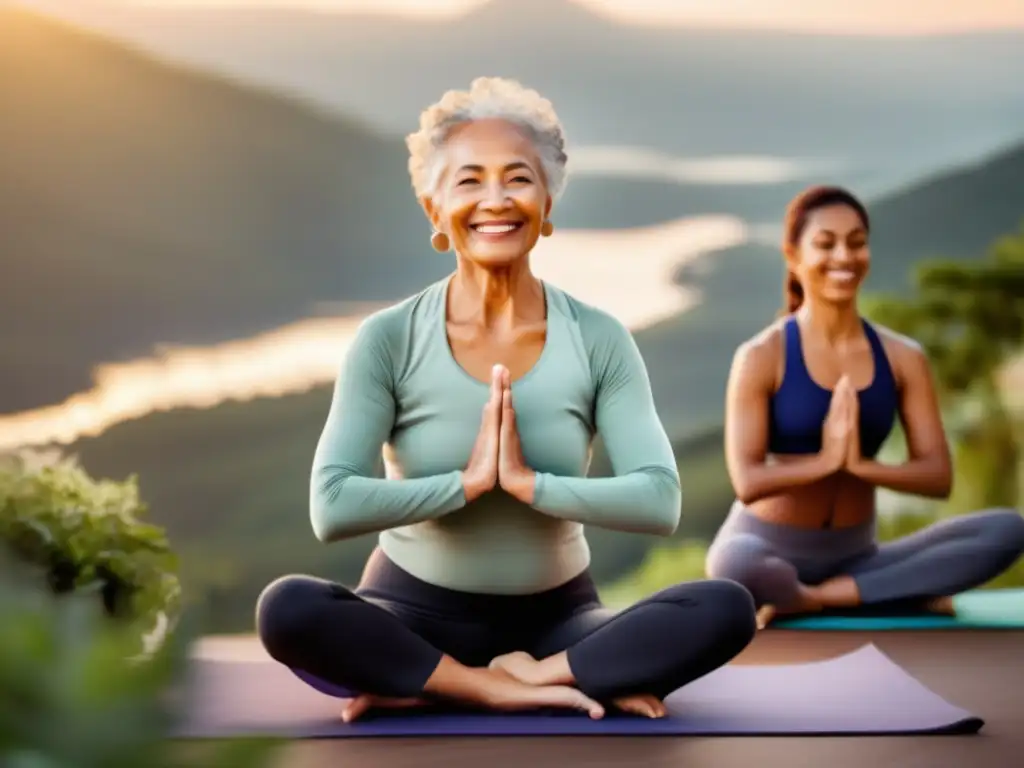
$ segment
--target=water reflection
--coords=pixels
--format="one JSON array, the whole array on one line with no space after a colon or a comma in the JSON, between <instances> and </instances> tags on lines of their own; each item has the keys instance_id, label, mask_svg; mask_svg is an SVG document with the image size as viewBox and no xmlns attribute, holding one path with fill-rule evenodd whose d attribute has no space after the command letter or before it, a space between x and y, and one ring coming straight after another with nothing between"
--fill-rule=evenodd
<instances>
[{"instance_id":1,"label":"water reflection","mask_svg":"<svg viewBox=\"0 0 1024 768\"><path fill-rule=\"evenodd\" d=\"M247 400L298 393L333 381L364 313L346 316L309 318L254 337L206 347L165 347L152 357L96 367L94 387L55 405L0 417L0 450L36 445L71 443L81 438L95 436L118 423L174 408L208 408L229 400ZM695 291L675 285L671 280L678 267L702 254L739 244L746 238L746 228L738 218L717 216L679 220L651 227L621 230L567 230L541 241L533 255L534 272L583 300L611 312L635 331L689 309L699 298Z\"/></svg>"}]
</instances>

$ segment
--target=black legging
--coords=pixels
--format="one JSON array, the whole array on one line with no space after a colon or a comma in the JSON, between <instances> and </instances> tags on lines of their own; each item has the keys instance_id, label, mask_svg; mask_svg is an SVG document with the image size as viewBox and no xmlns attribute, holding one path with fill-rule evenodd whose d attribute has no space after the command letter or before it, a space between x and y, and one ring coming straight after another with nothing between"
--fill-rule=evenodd
<instances>
[{"instance_id":1,"label":"black legging","mask_svg":"<svg viewBox=\"0 0 1024 768\"><path fill-rule=\"evenodd\" d=\"M519 649L541 659L566 649L577 687L590 697L601 701L641 692L661 697L729 662L749 644L756 632L754 603L748 590L729 580L710 580L681 584L663 590L618 613L602 608L595 586L586 573L553 590L529 596L500 596L457 592L422 582L396 566L378 550L371 557L360 586L353 592L339 584L306 576L288 576L275 581L262 592L257 607L257 629L262 642L272 659L331 683L361 692L390 697L417 697L445 653L467 666L484 667L496 656Z\"/></svg>"}]
</instances>

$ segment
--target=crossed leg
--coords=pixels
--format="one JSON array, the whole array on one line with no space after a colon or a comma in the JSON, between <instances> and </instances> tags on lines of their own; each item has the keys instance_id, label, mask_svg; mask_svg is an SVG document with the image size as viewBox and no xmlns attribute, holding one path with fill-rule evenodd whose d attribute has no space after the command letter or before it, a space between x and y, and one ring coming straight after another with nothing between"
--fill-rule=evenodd
<instances>
[{"instance_id":1,"label":"crossed leg","mask_svg":"<svg viewBox=\"0 0 1024 768\"><path fill-rule=\"evenodd\" d=\"M540 635L527 654L515 654L496 660L497 664L534 684L573 685L596 701L612 701L640 697L653 697L660 701L673 691L728 663L750 643L756 630L753 599L747 590L735 582L723 580L706 580L676 585L655 593L619 613L598 607L576 613Z\"/></svg>"},{"instance_id":2,"label":"crossed leg","mask_svg":"<svg viewBox=\"0 0 1024 768\"><path fill-rule=\"evenodd\" d=\"M338 584L307 576L288 576L274 582L262 593L257 606L257 632L270 657L310 679L345 689L354 696L344 714L347 720L357 716L371 706L419 705L435 697L487 708L510 710L555 707L583 710L595 718L604 714L602 708L577 689L567 686L532 686L486 669L495 649L493 629L481 622L457 621L387 600L369 599Z\"/></svg>"},{"instance_id":3,"label":"crossed leg","mask_svg":"<svg viewBox=\"0 0 1024 768\"><path fill-rule=\"evenodd\" d=\"M1013 509L994 509L945 519L917 532L879 546L876 552L853 562L843 569L855 582L861 604L875 604L901 600L929 600L933 608L945 611L952 610L951 599L954 595L982 585L1011 567L1024 553L1024 518Z\"/></svg>"},{"instance_id":4,"label":"crossed leg","mask_svg":"<svg viewBox=\"0 0 1024 768\"><path fill-rule=\"evenodd\" d=\"M764 625L778 612L791 613L903 601L924 601L931 610L952 611L952 596L986 583L1013 565L1024 552L1024 518L1013 509L994 509L945 519L913 534L878 546L870 553L838 566L838 574L812 586L802 583L796 567L777 554L769 542L752 533L738 533L722 539L714 545L708 559L708 576L732 579L746 586L754 596L759 609L759 624Z\"/></svg>"},{"instance_id":5,"label":"crossed leg","mask_svg":"<svg viewBox=\"0 0 1024 768\"><path fill-rule=\"evenodd\" d=\"M758 627L762 628L772 621L776 613L791 613L814 612L823 607L814 589L801 581L798 569L794 564L778 554L770 542L754 533L734 533L719 539L710 548L706 568L710 578L729 579L745 586L750 592L757 608L756 620Z\"/></svg>"}]
</instances>

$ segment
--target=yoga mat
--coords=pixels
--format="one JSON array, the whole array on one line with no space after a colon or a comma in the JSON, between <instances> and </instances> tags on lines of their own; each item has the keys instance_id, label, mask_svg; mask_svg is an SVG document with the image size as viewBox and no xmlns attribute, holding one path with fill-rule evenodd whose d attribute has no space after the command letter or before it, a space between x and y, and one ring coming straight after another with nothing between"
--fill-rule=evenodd
<instances>
[{"instance_id":1,"label":"yoga mat","mask_svg":"<svg viewBox=\"0 0 1024 768\"><path fill-rule=\"evenodd\" d=\"M595 722L582 713L566 712L497 713L413 710L372 713L365 719L347 725L340 720L341 700L321 693L297 679L289 669L272 661L196 660L184 698L177 735L186 738L216 738L259 735L298 738L387 737L409 736L652 735L853 735L976 733L984 725L983 720L937 696L870 644L838 658L795 665L723 667L675 692L666 701L671 714L661 720L613 713Z\"/></svg>"},{"instance_id":2,"label":"yoga mat","mask_svg":"<svg viewBox=\"0 0 1024 768\"><path fill-rule=\"evenodd\" d=\"M947 629L1024 629L1024 589L998 589L967 592L954 597L955 617L923 613L894 613L882 610L861 609L849 612L829 612L820 614L778 619L772 622L771 628L796 630L875 631Z\"/></svg>"}]
</instances>

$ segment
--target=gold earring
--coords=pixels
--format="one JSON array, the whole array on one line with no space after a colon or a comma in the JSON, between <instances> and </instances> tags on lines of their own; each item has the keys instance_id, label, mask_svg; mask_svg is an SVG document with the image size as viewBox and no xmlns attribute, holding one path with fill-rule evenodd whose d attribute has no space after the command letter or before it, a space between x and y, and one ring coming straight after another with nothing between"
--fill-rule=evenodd
<instances>
[{"instance_id":1,"label":"gold earring","mask_svg":"<svg viewBox=\"0 0 1024 768\"><path fill-rule=\"evenodd\" d=\"M431 236L430 240L433 248L437 251L441 253L447 252L450 248L450 242L448 237L444 232L436 231Z\"/></svg>"},{"instance_id":2,"label":"gold earring","mask_svg":"<svg viewBox=\"0 0 1024 768\"><path fill-rule=\"evenodd\" d=\"M550 237L554 230L554 226L550 220L545 220L542 224L540 230L540 234L545 237Z\"/></svg>"}]
</instances>

